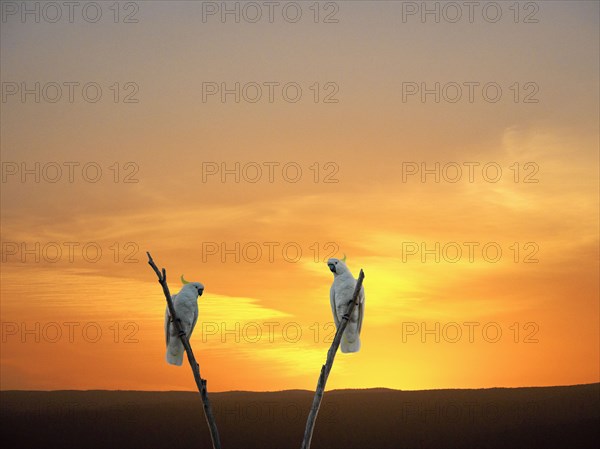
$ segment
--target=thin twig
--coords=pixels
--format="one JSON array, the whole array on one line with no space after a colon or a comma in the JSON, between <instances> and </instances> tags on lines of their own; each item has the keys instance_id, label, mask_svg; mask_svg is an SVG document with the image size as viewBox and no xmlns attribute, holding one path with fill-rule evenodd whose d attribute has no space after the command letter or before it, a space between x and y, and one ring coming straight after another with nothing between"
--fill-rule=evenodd
<instances>
[{"instance_id":1,"label":"thin twig","mask_svg":"<svg viewBox=\"0 0 600 449\"><path fill-rule=\"evenodd\" d=\"M361 268L352 299L338 328L331 346L327 354L326 364L322 366L321 372L319 377L316 391L307 421L301 449L310 449L313 432L316 420L324 393L325 386L334 361L335 356L340 344L343 333L347 325L351 315L356 305L364 277L364 273Z\"/></svg>"},{"instance_id":2,"label":"thin twig","mask_svg":"<svg viewBox=\"0 0 600 449\"><path fill-rule=\"evenodd\" d=\"M166 270L163 268L161 273L155 264L149 252L147 252L148 258L148 262L156 274L161 285L166 298L170 315L178 335L186 351L189 363L193 372L195 381L201 396L203 404L204 412L211 436L213 449L221 449L221 445L218 430L214 418L211 405L208 396L206 384L208 382L200 376L200 368L195 358L190 344L186 334L183 329L179 318L177 318L167 283L166 276Z\"/></svg>"}]
</instances>

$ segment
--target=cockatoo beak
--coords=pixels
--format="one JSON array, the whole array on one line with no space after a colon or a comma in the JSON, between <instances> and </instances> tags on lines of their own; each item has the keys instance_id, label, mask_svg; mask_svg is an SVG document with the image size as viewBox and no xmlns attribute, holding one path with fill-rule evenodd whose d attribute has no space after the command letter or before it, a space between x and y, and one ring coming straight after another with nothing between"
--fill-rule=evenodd
<instances>
[{"instance_id":1,"label":"cockatoo beak","mask_svg":"<svg viewBox=\"0 0 600 449\"><path fill-rule=\"evenodd\" d=\"M331 272L336 273L336 269L334 264L328 264L328 266L331 271Z\"/></svg>"},{"instance_id":2,"label":"cockatoo beak","mask_svg":"<svg viewBox=\"0 0 600 449\"><path fill-rule=\"evenodd\" d=\"M198 289L198 296L202 296L204 289L200 289L199 291Z\"/></svg>"}]
</instances>

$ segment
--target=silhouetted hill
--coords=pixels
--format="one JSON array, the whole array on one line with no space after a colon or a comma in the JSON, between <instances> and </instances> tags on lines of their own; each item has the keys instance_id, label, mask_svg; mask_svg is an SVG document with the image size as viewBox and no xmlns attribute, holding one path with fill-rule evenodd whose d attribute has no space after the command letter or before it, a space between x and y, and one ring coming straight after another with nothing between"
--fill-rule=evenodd
<instances>
[{"instance_id":1,"label":"silhouetted hill","mask_svg":"<svg viewBox=\"0 0 600 449\"><path fill-rule=\"evenodd\" d=\"M313 437L313 448L508 448L570 448L597 447L600 440L600 384L574 386L506 389L401 391L388 389L336 390L326 392ZM0 395L1 440L4 447L15 448L211 448L210 440L198 392L76 391L2 391ZM311 391L292 390L277 392L248 392L240 391L210 394L224 449L299 448L313 395Z\"/></svg>"}]
</instances>

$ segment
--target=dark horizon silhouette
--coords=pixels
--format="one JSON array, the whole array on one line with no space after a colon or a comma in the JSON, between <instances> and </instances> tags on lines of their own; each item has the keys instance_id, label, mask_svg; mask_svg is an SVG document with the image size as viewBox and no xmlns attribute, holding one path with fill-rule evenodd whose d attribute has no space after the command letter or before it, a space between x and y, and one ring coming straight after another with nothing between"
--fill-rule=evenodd
<instances>
[{"instance_id":1,"label":"dark horizon silhouette","mask_svg":"<svg viewBox=\"0 0 600 449\"><path fill-rule=\"evenodd\" d=\"M502 448L597 447L600 437L600 383L568 386L405 391L380 388L326 391L315 428L312 448ZM1 440L15 448L63 447L68 448L185 448L210 447L210 438L202 410L202 404L198 392L108 391L104 390L16 391L0 391ZM300 448L307 416L314 392L306 390L285 390L272 392L237 391L209 393L224 448Z\"/></svg>"}]
</instances>

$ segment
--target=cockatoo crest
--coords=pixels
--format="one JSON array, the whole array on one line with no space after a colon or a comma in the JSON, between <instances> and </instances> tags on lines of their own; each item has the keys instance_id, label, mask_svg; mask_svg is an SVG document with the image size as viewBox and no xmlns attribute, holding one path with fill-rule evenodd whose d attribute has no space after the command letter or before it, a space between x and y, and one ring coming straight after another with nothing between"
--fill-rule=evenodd
<instances>
[{"instance_id":1,"label":"cockatoo crest","mask_svg":"<svg viewBox=\"0 0 600 449\"><path fill-rule=\"evenodd\" d=\"M194 288L198 294L198 297L202 295L204 289L204 285L198 282L189 282L185 279L183 273L181 276L181 281L184 286L180 292L180 293L184 291L194 291L190 289ZM186 289L187 286L191 286L192 287Z\"/></svg>"}]
</instances>

